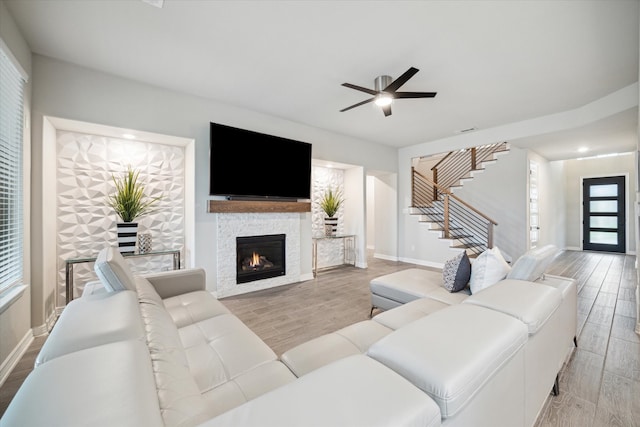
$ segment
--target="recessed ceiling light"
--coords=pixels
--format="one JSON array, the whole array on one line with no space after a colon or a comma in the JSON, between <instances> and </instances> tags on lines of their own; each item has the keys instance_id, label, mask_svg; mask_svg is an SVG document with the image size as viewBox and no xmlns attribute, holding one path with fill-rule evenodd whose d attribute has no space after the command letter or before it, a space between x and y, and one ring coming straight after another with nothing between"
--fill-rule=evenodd
<instances>
[{"instance_id":1,"label":"recessed ceiling light","mask_svg":"<svg viewBox=\"0 0 640 427\"><path fill-rule=\"evenodd\" d=\"M579 149L578 147L578 152L583 153L587 152L590 149L587 147L580 147Z\"/></svg>"},{"instance_id":2,"label":"recessed ceiling light","mask_svg":"<svg viewBox=\"0 0 640 427\"><path fill-rule=\"evenodd\" d=\"M135 135L127 133L122 135L123 138L132 140L135 139Z\"/></svg>"}]
</instances>

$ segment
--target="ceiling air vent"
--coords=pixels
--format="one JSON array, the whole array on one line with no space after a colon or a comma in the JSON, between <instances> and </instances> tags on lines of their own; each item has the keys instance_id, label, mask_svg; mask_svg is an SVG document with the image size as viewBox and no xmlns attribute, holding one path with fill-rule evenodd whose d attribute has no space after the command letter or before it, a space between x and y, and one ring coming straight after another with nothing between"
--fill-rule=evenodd
<instances>
[{"instance_id":1,"label":"ceiling air vent","mask_svg":"<svg viewBox=\"0 0 640 427\"><path fill-rule=\"evenodd\" d=\"M471 127L464 129L455 131L454 133L459 134L461 134L474 131L478 129L475 127Z\"/></svg>"}]
</instances>

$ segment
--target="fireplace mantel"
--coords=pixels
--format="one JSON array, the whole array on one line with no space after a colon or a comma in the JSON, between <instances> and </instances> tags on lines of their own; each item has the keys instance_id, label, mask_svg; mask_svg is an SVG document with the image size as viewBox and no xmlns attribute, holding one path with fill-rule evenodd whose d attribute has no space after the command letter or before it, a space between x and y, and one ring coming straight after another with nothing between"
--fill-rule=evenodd
<instances>
[{"instance_id":1,"label":"fireplace mantel","mask_svg":"<svg viewBox=\"0 0 640 427\"><path fill-rule=\"evenodd\" d=\"M311 212L311 202L288 202L266 201L248 201L226 200L209 200L208 209L208 213L270 213L285 212L289 213L296 212Z\"/></svg>"}]
</instances>

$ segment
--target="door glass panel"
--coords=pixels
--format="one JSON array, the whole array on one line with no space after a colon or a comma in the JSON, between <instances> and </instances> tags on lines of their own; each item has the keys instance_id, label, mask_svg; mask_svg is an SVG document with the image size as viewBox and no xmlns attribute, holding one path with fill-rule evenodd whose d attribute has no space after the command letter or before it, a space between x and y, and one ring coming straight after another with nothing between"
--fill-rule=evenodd
<instances>
[{"instance_id":1,"label":"door glass panel","mask_svg":"<svg viewBox=\"0 0 640 427\"><path fill-rule=\"evenodd\" d=\"M589 224L591 228L610 228L617 229L618 225L618 221L617 217L613 216L605 216L607 217L600 216L595 217L590 217L590 222Z\"/></svg>"},{"instance_id":2,"label":"door glass panel","mask_svg":"<svg viewBox=\"0 0 640 427\"><path fill-rule=\"evenodd\" d=\"M590 189L590 197L616 197L618 194L618 184L607 184L605 185L591 185L589 191Z\"/></svg>"},{"instance_id":3,"label":"door glass panel","mask_svg":"<svg viewBox=\"0 0 640 427\"><path fill-rule=\"evenodd\" d=\"M597 244L603 244L618 245L618 232L596 232L592 231L590 234L590 242Z\"/></svg>"},{"instance_id":4,"label":"door glass panel","mask_svg":"<svg viewBox=\"0 0 640 427\"><path fill-rule=\"evenodd\" d=\"M536 229L531 229L530 232L530 238L531 242L537 242L539 237L539 231Z\"/></svg>"},{"instance_id":5,"label":"door glass panel","mask_svg":"<svg viewBox=\"0 0 640 427\"><path fill-rule=\"evenodd\" d=\"M612 212L617 212L618 208L618 204L617 200L600 200L596 201L590 201L590 211L593 212L598 213L607 212L605 213Z\"/></svg>"},{"instance_id":6,"label":"door glass panel","mask_svg":"<svg viewBox=\"0 0 640 427\"><path fill-rule=\"evenodd\" d=\"M536 214L531 214L530 219L530 223L531 227L538 227L538 215Z\"/></svg>"}]
</instances>

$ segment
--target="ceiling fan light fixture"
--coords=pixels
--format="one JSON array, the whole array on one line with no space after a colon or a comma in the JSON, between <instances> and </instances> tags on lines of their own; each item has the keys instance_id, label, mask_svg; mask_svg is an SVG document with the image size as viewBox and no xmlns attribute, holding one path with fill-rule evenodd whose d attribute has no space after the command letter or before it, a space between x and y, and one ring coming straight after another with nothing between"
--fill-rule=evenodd
<instances>
[{"instance_id":1,"label":"ceiling fan light fixture","mask_svg":"<svg viewBox=\"0 0 640 427\"><path fill-rule=\"evenodd\" d=\"M375 102L376 105L382 107L387 106L392 104L393 99L390 95L386 94L381 94L376 97Z\"/></svg>"}]
</instances>

